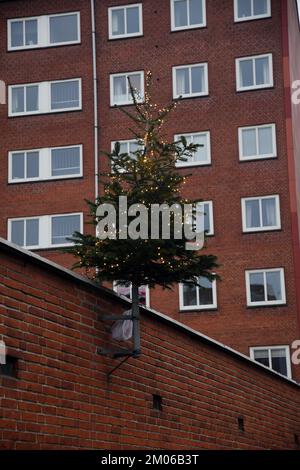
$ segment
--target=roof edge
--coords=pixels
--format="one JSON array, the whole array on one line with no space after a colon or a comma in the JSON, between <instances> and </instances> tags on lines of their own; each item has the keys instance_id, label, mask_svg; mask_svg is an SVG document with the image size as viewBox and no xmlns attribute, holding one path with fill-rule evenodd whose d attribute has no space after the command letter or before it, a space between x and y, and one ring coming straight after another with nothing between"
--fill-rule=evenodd
<instances>
[{"instance_id":1,"label":"roof edge","mask_svg":"<svg viewBox=\"0 0 300 470\"><path fill-rule=\"evenodd\" d=\"M124 297L117 294L113 291L103 287L85 277L73 272L66 268L37 254L20 247L0 237L0 251L19 257L39 266L46 268L60 276L68 277L70 281L76 282L86 287L100 292L105 296L109 297L128 307L131 301ZM249 357L220 342L213 339L162 313L150 308L142 307L142 311L147 315L184 333L193 338L220 350L229 355L253 367L272 375L274 377L298 388L300 388L300 384L293 380L280 374L273 370L255 361Z\"/></svg>"}]
</instances>

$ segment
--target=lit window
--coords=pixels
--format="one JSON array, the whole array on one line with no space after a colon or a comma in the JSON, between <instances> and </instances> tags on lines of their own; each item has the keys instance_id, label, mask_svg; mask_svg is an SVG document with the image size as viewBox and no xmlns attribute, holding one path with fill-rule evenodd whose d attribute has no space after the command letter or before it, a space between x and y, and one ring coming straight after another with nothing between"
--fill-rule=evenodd
<instances>
[{"instance_id":1,"label":"lit window","mask_svg":"<svg viewBox=\"0 0 300 470\"><path fill-rule=\"evenodd\" d=\"M196 286L188 283L183 283L179 284L179 290L180 310L198 310L213 309L217 307L216 286L216 281L211 281L204 277L200 277L198 281L199 285Z\"/></svg>"},{"instance_id":2,"label":"lit window","mask_svg":"<svg viewBox=\"0 0 300 470\"><path fill-rule=\"evenodd\" d=\"M137 101L143 101L144 97L144 74L143 70L138 72L124 73L118 74L114 74L110 76L110 94L111 106L118 105L125 105L132 104L133 101L130 90L130 83L134 91Z\"/></svg>"},{"instance_id":3,"label":"lit window","mask_svg":"<svg viewBox=\"0 0 300 470\"><path fill-rule=\"evenodd\" d=\"M189 65L185 66L173 67L173 98L178 98L180 97L185 98L208 95L208 72L207 63L199 64Z\"/></svg>"},{"instance_id":4,"label":"lit window","mask_svg":"<svg viewBox=\"0 0 300 470\"><path fill-rule=\"evenodd\" d=\"M291 378L291 371L290 352L288 346L266 346L262 347L250 347L250 357L256 361L287 377Z\"/></svg>"},{"instance_id":5,"label":"lit window","mask_svg":"<svg viewBox=\"0 0 300 470\"><path fill-rule=\"evenodd\" d=\"M246 271L246 279L247 301L247 306L269 306L282 304L286 304L284 271L281 267L277 269L258 270Z\"/></svg>"},{"instance_id":6,"label":"lit window","mask_svg":"<svg viewBox=\"0 0 300 470\"><path fill-rule=\"evenodd\" d=\"M82 145L61 147L32 150L9 152L9 175L8 179L9 183L19 183L33 181L39 181L51 179L66 178L72 178L82 176Z\"/></svg>"},{"instance_id":7,"label":"lit window","mask_svg":"<svg viewBox=\"0 0 300 470\"><path fill-rule=\"evenodd\" d=\"M234 5L235 21L238 22L252 20L269 17L271 16L271 4L270 0L234 0Z\"/></svg>"},{"instance_id":8,"label":"lit window","mask_svg":"<svg viewBox=\"0 0 300 470\"><path fill-rule=\"evenodd\" d=\"M243 91L266 88L273 87L273 67L272 54L266 54L264 55L254 56L236 59L236 81L237 91Z\"/></svg>"},{"instance_id":9,"label":"lit window","mask_svg":"<svg viewBox=\"0 0 300 470\"><path fill-rule=\"evenodd\" d=\"M181 134L175 135L175 141L179 141L182 135L186 139L187 145L194 144L200 145L199 146L196 151L190 156L185 156L186 161L177 161L176 164L177 167L181 167L201 165L207 165L211 163L210 137L210 131L205 131L207 132L203 132L191 134Z\"/></svg>"},{"instance_id":10,"label":"lit window","mask_svg":"<svg viewBox=\"0 0 300 470\"><path fill-rule=\"evenodd\" d=\"M122 38L139 36L143 34L142 6L142 4L134 4L130 5L113 7L109 8L109 39L115 39Z\"/></svg>"},{"instance_id":11,"label":"lit window","mask_svg":"<svg viewBox=\"0 0 300 470\"><path fill-rule=\"evenodd\" d=\"M113 288L115 292L119 295L122 295L126 297L131 300L132 298L132 286L130 282L128 285L123 284L119 284L116 282L113 283ZM148 285L144 285L139 287L139 303L147 307L151 306L150 305L150 294Z\"/></svg>"},{"instance_id":12,"label":"lit window","mask_svg":"<svg viewBox=\"0 0 300 470\"><path fill-rule=\"evenodd\" d=\"M75 44L80 42L80 12L68 13L54 15L47 15L31 18L24 18L8 20L8 50L16 50L25 49L42 48L60 45L66 45Z\"/></svg>"},{"instance_id":13,"label":"lit window","mask_svg":"<svg viewBox=\"0 0 300 470\"><path fill-rule=\"evenodd\" d=\"M171 15L172 29L173 31L185 29L188 29L206 26L206 0L171 0Z\"/></svg>"},{"instance_id":14,"label":"lit window","mask_svg":"<svg viewBox=\"0 0 300 470\"><path fill-rule=\"evenodd\" d=\"M246 232L260 231L273 230L277 230L281 228L280 213L280 203L278 194L273 196L255 197L242 199L242 209L243 231Z\"/></svg>"},{"instance_id":15,"label":"lit window","mask_svg":"<svg viewBox=\"0 0 300 470\"><path fill-rule=\"evenodd\" d=\"M20 246L30 249L43 249L61 246L69 246L73 244L67 238L72 237L75 231L82 232L83 226L83 216L80 212L75 214L70 214L43 216L23 218L13 219L8 219L8 240Z\"/></svg>"},{"instance_id":16,"label":"lit window","mask_svg":"<svg viewBox=\"0 0 300 470\"><path fill-rule=\"evenodd\" d=\"M74 79L70 80L65 80L50 82L43 82L35 84L15 85L9 86L9 116L19 116L35 114L42 114L54 112L61 112L77 110L81 109L81 79Z\"/></svg>"},{"instance_id":17,"label":"lit window","mask_svg":"<svg viewBox=\"0 0 300 470\"><path fill-rule=\"evenodd\" d=\"M249 160L258 159L273 158L277 156L276 131L275 124L267 124L269 125L252 126L239 128L239 154L240 160Z\"/></svg>"}]
</instances>

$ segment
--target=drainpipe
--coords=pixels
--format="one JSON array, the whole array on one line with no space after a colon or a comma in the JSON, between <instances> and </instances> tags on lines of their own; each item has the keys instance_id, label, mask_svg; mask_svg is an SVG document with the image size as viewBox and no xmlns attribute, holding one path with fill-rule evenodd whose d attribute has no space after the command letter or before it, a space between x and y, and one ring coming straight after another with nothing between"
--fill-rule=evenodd
<instances>
[{"instance_id":1,"label":"drainpipe","mask_svg":"<svg viewBox=\"0 0 300 470\"><path fill-rule=\"evenodd\" d=\"M94 156L95 178L95 199L98 197L99 193L98 172L99 173L98 155L99 147L99 141L98 118L98 102L97 79L97 73L96 50L96 35L95 12L95 0L90 0L91 8L91 14L92 36L92 46L93 68L93 82L94 104Z\"/></svg>"}]
</instances>

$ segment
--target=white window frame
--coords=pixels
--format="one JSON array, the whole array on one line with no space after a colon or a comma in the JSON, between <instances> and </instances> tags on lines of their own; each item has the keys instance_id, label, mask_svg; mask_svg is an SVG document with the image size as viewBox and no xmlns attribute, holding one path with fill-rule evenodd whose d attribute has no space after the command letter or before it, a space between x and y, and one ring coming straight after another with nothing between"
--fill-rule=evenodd
<instances>
[{"instance_id":1,"label":"white window frame","mask_svg":"<svg viewBox=\"0 0 300 470\"><path fill-rule=\"evenodd\" d=\"M270 88L274 87L273 68L273 53L268 53L266 54L262 54L244 57L237 58L235 59L236 67L236 90L240 92L244 91L255 90ZM240 68L239 63L245 60L254 60L259 58L263 58L268 56L269 62L269 70L270 82L266 84L260 85L253 85L245 87L241 86L240 73ZM253 68L253 83L255 83L255 65Z\"/></svg>"},{"instance_id":2,"label":"white window frame","mask_svg":"<svg viewBox=\"0 0 300 470\"><path fill-rule=\"evenodd\" d=\"M127 153L129 153L129 146L131 143L135 143L138 142L138 139L121 139L123 140L119 140L111 141L111 151L115 150L114 149L115 144L118 142L121 144L126 144L127 146Z\"/></svg>"},{"instance_id":3,"label":"white window frame","mask_svg":"<svg viewBox=\"0 0 300 470\"><path fill-rule=\"evenodd\" d=\"M206 14L206 0L202 0L203 12L202 10L203 18L203 22L201 23L191 25L176 27L175 24L175 11L174 4L176 0L170 0L171 20L171 31L175 31L186 30L191 29L202 28L206 27L207 23ZM188 23L190 23L190 19L189 8L187 8L187 11ZM188 4L190 0L187 0Z\"/></svg>"},{"instance_id":4,"label":"white window frame","mask_svg":"<svg viewBox=\"0 0 300 470\"><path fill-rule=\"evenodd\" d=\"M244 233L263 232L267 231L280 230L281 228L281 219L280 202L280 198L278 194L273 195L249 197L241 199L242 217L242 224ZM246 201L259 201L260 222L262 222L262 200L267 199L271 199L269 198L274 198L276 202L276 211L277 225L271 226L266 226L254 227L248 228L246 222Z\"/></svg>"},{"instance_id":5,"label":"white window frame","mask_svg":"<svg viewBox=\"0 0 300 470\"><path fill-rule=\"evenodd\" d=\"M206 231L206 236L213 236L214 234L214 219L213 206L213 202L212 200L209 200L205 201L201 201L200 204L207 204L209 207L210 225L210 229L207 233Z\"/></svg>"},{"instance_id":6,"label":"white window frame","mask_svg":"<svg viewBox=\"0 0 300 470\"><path fill-rule=\"evenodd\" d=\"M8 229L8 240L13 243L12 240L12 223L16 221L21 221L25 222L28 220L39 220L39 234L38 232L39 238L39 244L37 245L28 245L22 246L23 248L28 249L39 249L41 237L40 238L41 229L40 225L41 217L39 216L32 216L28 217L14 218L8 219L7 231ZM25 223L24 225L24 230L25 228Z\"/></svg>"},{"instance_id":7,"label":"white window frame","mask_svg":"<svg viewBox=\"0 0 300 470\"><path fill-rule=\"evenodd\" d=\"M128 96L129 90L128 78L132 75L140 74L141 76L141 91L140 95L141 95L140 99L136 97L138 102L143 102L144 100L145 86L144 79L145 81L144 75L144 71L138 70L140 71L126 72L120 73L110 74L110 106L114 107L117 106L129 105L133 105L133 101L130 100L122 102L116 103L114 101L114 89L113 85L114 81L114 78L117 77L125 76L126 80L127 94Z\"/></svg>"},{"instance_id":8,"label":"white window frame","mask_svg":"<svg viewBox=\"0 0 300 470\"><path fill-rule=\"evenodd\" d=\"M146 289L145 307L148 308L150 308L150 290L148 285L144 285ZM117 290L118 286L117 285L117 281L113 281L113 288L114 292L118 293ZM130 283L130 300L132 300L132 283ZM121 294L117 294L119 295L123 297Z\"/></svg>"},{"instance_id":9,"label":"white window frame","mask_svg":"<svg viewBox=\"0 0 300 470\"><path fill-rule=\"evenodd\" d=\"M143 12L142 3L134 3L136 4L118 5L120 6L109 7L108 10L108 21L109 39L112 40L119 39L136 37L144 35L143 34ZM139 9L139 32L135 33L126 33L118 35L113 35L112 32L112 14L114 10L124 9L125 11L125 17L124 15L125 23L125 30L127 26L126 21L126 11L128 8L132 8L134 7L138 7Z\"/></svg>"},{"instance_id":10,"label":"white window frame","mask_svg":"<svg viewBox=\"0 0 300 470\"><path fill-rule=\"evenodd\" d=\"M73 78L71 79L64 79L46 82L28 83L9 85L8 88L8 117L15 117L33 115L56 113L77 111L82 109L82 78ZM73 82L76 81L79 83L79 106L77 107L57 109L51 109L51 85L57 83L62 83ZM38 95L39 109L36 111L28 111L13 113L12 110L12 93L13 89L22 87L27 88L25 87L38 86Z\"/></svg>"},{"instance_id":11,"label":"white window frame","mask_svg":"<svg viewBox=\"0 0 300 470\"><path fill-rule=\"evenodd\" d=\"M124 139L122 140L111 141L111 152L115 151L114 150L114 147L117 142L121 143L119 144L124 144L124 142L127 146L127 152L129 155L129 147L130 143L135 143L139 141L136 139ZM119 173L123 173L126 171L123 169L119 168ZM112 164L111 166L113 166ZM141 147L142 149L142 146Z\"/></svg>"},{"instance_id":12,"label":"white window frame","mask_svg":"<svg viewBox=\"0 0 300 470\"><path fill-rule=\"evenodd\" d=\"M173 66L172 69L173 92L173 99L176 99L180 97L185 98L190 98L202 96L208 96L209 94L208 77L208 65L207 61L202 63L193 64L189 64L178 66ZM204 68L204 91L202 92L191 93L182 95L177 94L176 85L176 71L180 69L189 68L189 78L190 90L192 85L191 76L191 69L195 67L200 67L198 66L203 66Z\"/></svg>"},{"instance_id":13,"label":"white window frame","mask_svg":"<svg viewBox=\"0 0 300 470\"><path fill-rule=\"evenodd\" d=\"M175 165L178 168L180 168L198 166L204 166L211 165L211 140L210 131L199 131L201 132L197 132L183 133L174 135L174 140L176 141L180 140L181 136L185 137L186 138L205 135L207 139L207 159L205 162L197 161L177 161Z\"/></svg>"},{"instance_id":14,"label":"white window frame","mask_svg":"<svg viewBox=\"0 0 300 470\"><path fill-rule=\"evenodd\" d=\"M277 305L286 305L286 298L285 277L284 268L273 268L271 269L264 269L246 270L245 273L246 289L247 305L248 307L265 306L267 307ZM282 295L282 300L267 301L269 300L255 302L251 301L250 275L251 274L257 274L264 273L264 289L265 297L267 292L266 289L266 273L275 271L280 272L281 289Z\"/></svg>"},{"instance_id":15,"label":"white window frame","mask_svg":"<svg viewBox=\"0 0 300 470\"><path fill-rule=\"evenodd\" d=\"M238 130L239 153L239 160L242 161L260 160L272 158L277 158L277 147L276 130L276 126L274 122L270 124L257 125L251 126L239 127ZM256 134L256 144L258 147L258 133L259 129L264 128L269 128L269 126L272 130L272 135L273 153L260 155L261 154L257 154L252 156L243 156L243 130L255 130Z\"/></svg>"},{"instance_id":16,"label":"white window frame","mask_svg":"<svg viewBox=\"0 0 300 470\"><path fill-rule=\"evenodd\" d=\"M200 305L199 302L199 290L197 287L197 304L195 305L189 306L185 306L184 304L183 287L184 283L179 283L179 305L180 311L194 311L211 310L215 310L217 307L217 291L216 280L212 280L212 284L213 304L204 305Z\"/></svg>"},{"instance_id":17,"label":"white window frame","mask_svg":"<svg viewBox=\"0 0 300 470\"><path fill-rule=\"evenodd\" d=\"M285 345L275 345L273 346L258 346L250 347L249 349L250 357L257 365L257 363L271 370L280 375L283 375L271 368L272 360L271 354L272 350L281 349L285 349L286 353L287 372L287 376L283 376L292 379L291 363L290 350L289 346ZM260 351L263 350L268 350L268 357L270 365L270 367L266 366L258 362L255 358L255 353L256 351Z\"/></svg>"},{"instance_id":18,"label":"white window frame","mask_svg":"<svg viewBox=\"0 0 300 470\"><path fill-rule=\"evenodd\" d=\"M12 237L12 222L17 221L22 221L35 219L39 219L39 244L34 246L29 246L23 247L31 250L36 249L48 249L64 247L68 247L74 245L71 242L62 244L52 244L52 218L56 217L75 216L80 215L80 232L83 233L83 213L79 212L74 213L56 214L51 215L37 216L24 217L12 218L8 219L8 240L11 241Z\"/></svg>"},{"instance_id":19,"label":"white window frame","mask_svg":"<svg viewBox=\"0 0 300 470\"><path fill-rule=\"evenodd\" d=\"M67 12L59 14L43 15L44 16L27 17L8 19L7 22L7 29L8 33L7 38L7 47L8 51L12 51L32 49L54 47L63 45L65 46L77 44L81 44L81 28L80 11L75 11L73 12ZM62 16L68 16L70 15L77 15L78 40L73 41L69 41L57 43L50 43L50 18ZM15 47L11 46L11 26L13 22L21 21L23 22L29 20L37 20L37 26L38 40L36 45L31 45L17 46Z\"/></svg>"},{"instance_id":20,"label":"white window frame","mask_svg":"<svg viewBox=\"0 0 300 470\"><path fill-rule=\"evenodd\" d=\"M234 0L234 20L235 22L239 22L250 21L259 19L271 17L271 1L269 0L267 0L267 13L265 14L257 15L253 15L246 17L238 17L238 0ZM251 0L251 8L253 12L253 0Z\"/></svg>"},{"instance_id":21,"label":"white window frame","mask_svg":"<svg viewBox=\"0 0 300 470\"><path fill-rule=\"evenodd\" d=\"M61 146L46 148L19 150L10 151L8 154L8 184L15 184L27 182L35 182L49 180L66 179L70 179L79 178L83 176L83 148L82 144L74 144L76 145ZM62 149L75 148L75 147L80 149L80 173L75 175L68 175L52 176L52 166L51 164L52 150L58 150ZM13 179L12 174L12 159L14 154L21 153L27 154L31 152L39 152L39 171L40 173L38 177L31 178L27 178Z\"/></svg>"}]
</instances>

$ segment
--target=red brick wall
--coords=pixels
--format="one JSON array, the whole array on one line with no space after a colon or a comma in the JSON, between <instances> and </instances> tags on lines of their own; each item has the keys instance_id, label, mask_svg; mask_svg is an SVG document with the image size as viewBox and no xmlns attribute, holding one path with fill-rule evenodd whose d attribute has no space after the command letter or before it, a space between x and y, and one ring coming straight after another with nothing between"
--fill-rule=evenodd
<instances>
[{"instance_id":1,"label":"red brick wall","mask_svg":"<svg viewBox=\"0 0 300 470\"><path fill-rule=\"evenodd\" d=\"M19 358L19 373L17 379L0 377L0 449L64 449L68 448L129 449L139 448L190 449L295 449L295 434L300 434L300 395L298 386L233 353L227 351L197 334L192 334L151 312L142 314L142 356L138 359L131 358L107 379L107 373L119 362L96 355L96 348L110 345L107 325L98 318L104 314L123 311L126 307L122 302L101 290L78 281L71 276L13 252L8 253L0 246L0 332L8 347L8 353ZM152 394L162 395L163 411L157 411L152 408ZM245 432L238 431L237 417L244 417Z\"/></svg>"},{"instance_id":2,"label":"red brick wall","mask_svg":"<svg viewBox=\"0 0 300 470\"><path fill-rule=\"evenodd\" d=\"M167 313L183 322L248 354L249 346L289 344L299 336L296 295L289 187L283 70L282 4L280 0L272 0L272 18L234 24L233 19L233 2L226 0L207 0L207 28L170 33L169 1L151 0L143 1L144 25L144 37L108 42L107 6L127 4L128 0L97 0L96 5L100 149L109 149L111 140L130 138L128 119L109 105L109 73L151 69L154 77L154 99L163 105L172 99L171 66L208 61L210 97L185 100L167 124L166 133L170 140L175 133L210 130L212 145L212 166L195 168L186 192L188 196L214 201L215 236L208 240L208 251L218 255L221 264L220 273L223 280L218 286L218 307L216 311L179 314L178 291L161 293L159 289L151 293L151 306ZM0 68L6 83L12 83L79 76L83 77L83 111L56 115L8 119L5 107L0 107L1 129L0 146L4 164L0 177L0 234L6 236L6 220L10 217L69 212L85 210L84 197L93 198L93 124L91 60L91 36L89 2L64 0L37 0L33 2L5 2L1 7L0 39L3 45L6 41L6 18L80 9L82 21L82 45L11 53L1 52L0 57ZM84 179L7 186L6 155L10 149L70 144L76 142L84 144ZM285 267L287 298L287 306L250 309L246 308L245 269L280 267ZM242 234L240 201L241 197L273 194L280 194L282 231L253 234ZM276 122L278 159L240 163L238 159L237 131L238 126ZM239 93L235 92L235 57L273 52L275 89ZM48 251L43 254L70 267L72 261L60 252ZM107 162L100 156L100 170L106 168Z\"/></svg>"}]
</instances>

